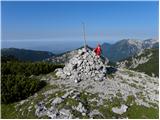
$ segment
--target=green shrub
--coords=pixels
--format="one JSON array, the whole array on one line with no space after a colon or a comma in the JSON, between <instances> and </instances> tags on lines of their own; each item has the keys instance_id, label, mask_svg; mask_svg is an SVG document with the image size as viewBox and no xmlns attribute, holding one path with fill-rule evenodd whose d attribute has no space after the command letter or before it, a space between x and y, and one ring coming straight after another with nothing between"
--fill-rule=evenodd
<instances>
[{"instance_id":1,"label":"green shrub","mask_svg":"<svg viewBox=\"0 0 160 120\"><path fill-rule=\"evenodd\" d=\"M17 74L22 74L26 76L34 75L45 74L52 72L57 68L61 68L65 66L64 65L54 64L43 62L8 62L6 63L2 63L2 72L1 70L2 75L12 74L16 75Z\"/></svg>"},{"instance_id":2,"label":"green shrub","mask_svg":"<svg viewBox=\"0 0 160 120\"><path fill-rule=\"evenodd\" d=\"M10 103L18 101L26 98L33 94L44 86L46 83L34 78L29 78L29 76L33 75L46 74L52 72L57 68L61 68L64 66L45 62L25 62L13 60L14 59L5 58L1 65L1 72L2 76L1 81L1 91L2 103Z\"/></svg>"},{"instance_id":3,"label":"green shrub","mask_svg":"<svg viewBox=\"0 0 160 120\"><path fill-rule=\"evenodd\" d=\"M158 115L159 111L160 110L150 107L150 108L142 106L140 106L135 104L130 107L129 108L127 112L125 114L127 115L129 119L148 119L146 118L153 119L158 119L159 117L159 113Z\"/></svg>"},{"instance_id":4,"label":"green shrub","mask_svg":"<svg viewBox=\"0 0 160 120\"><path fill-rule=\"evenodd\" d=\"M1 86L1 97L2 103L9 103L24 99L33 94L40 89L45 85L45 83L37 79L29 78L22 75L2 75Z\"/></svg>"}]
</instances>

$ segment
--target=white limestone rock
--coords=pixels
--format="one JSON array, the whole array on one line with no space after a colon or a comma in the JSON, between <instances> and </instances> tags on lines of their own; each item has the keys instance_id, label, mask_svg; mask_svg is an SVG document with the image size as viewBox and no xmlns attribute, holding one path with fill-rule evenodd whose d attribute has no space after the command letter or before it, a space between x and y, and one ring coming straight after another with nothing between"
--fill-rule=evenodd
<instances>
[{"instance_id":1,"label":"white limestone rock","mask_svg":"<svg viewBox=\"0 0 160 120\"><path fill-rule=\"evenodd\" d=\"M64 100L62 98L58 97L56 98L52 101L52 105L55 105L60 103Z\"/></svg>"},{"instance_id":2,"label":"white limestone rock","mask_svg":"<svg viewBox=\"0 0 160 120\"><path fill-rule=\"evenodd\" d=\"M75 109L76 109L76 110L82 113L86 113L87 111L84 107L82 103L80 101L78 105Z\"/></svg>"},{"instance_id":3,"label":"white limestone rock","mask_svg":"<svg viewBox=\"0 0 160 120\"><path fill-rule=\"evenodd\" d=\"M112 110L113 112L121 115L122 114L126 112L128 107L129 106L127 106L123 104L122 104L120 108L116 107L113 107Z\"/></svg>"}]
</instances>

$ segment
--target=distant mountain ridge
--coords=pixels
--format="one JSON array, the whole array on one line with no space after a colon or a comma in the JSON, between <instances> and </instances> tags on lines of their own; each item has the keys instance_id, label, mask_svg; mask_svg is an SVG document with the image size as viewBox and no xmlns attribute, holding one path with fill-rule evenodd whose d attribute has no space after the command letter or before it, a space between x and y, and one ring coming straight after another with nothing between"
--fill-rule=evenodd
<instances>
[{"instance_id":1,"label":"distant mountain ridge","mask_svg":"<svg viewBox=\"0 0 160 120\"><path fill-rule=\"evenodd\" d=\"M127 58L135 55L141 51L148 48L158 48L159 46L159 44L157 40L152 39L148 39L143 41L137 40L128 39L124 39L119 41L114 44L104 43L100 46L102 46L102 56L108 58L111 63L114 63L118 61L123 60ZM65 52L56 56L49 58L46 60L48 61L56 63L64 63L68 62L68 60L72 58L75 54L77 54L79 48L76 49L71 51ZM94 48L89 47L92 49Z\"/></svg>"},{"instance_id":2,"label":"distant mountain ridge","mask_svg":"<svg viewBox=\"0 0 160 120\"><path fill-rule=\"evenodd\" d=\"M146 49L135 55L124 60L117 62L117 67L121 68L125 68L136 71L141 72L143 72L151 76L159 76L159 49L157 48L149 48L151 49Z\"/></svg>"},{"instance_id":3,"label":"distant mountain ridge","mask_svg":"<svg viewBox=\"0 0 160 120\"><path fill-rule=\"evenodd\" d=\"M114 44L103 43L102 46L102 51L103 55L109 59L111 61L116 62L132 56L136 54L142 50L144 49L151 48L157 48L159 47L159 43L158 40L152 39L147 39L143 41L132 39L124 39L119 41Z\"/></svg>"},{"instance_id":4,"label":"distant mountain ridge","mask_svg":"<svg viewBox=\"0 0 160 120\"><path fill-rule=\"evenodd\" d=\"M10 48L5 48L1 49L1 56L12 56L18 59L18 60L25 61L41 61L47 58L49 58L55 55L55 54L52 53L47 51L43 51L31 50L26 49Z\"/></svg>"},{"instance_id":5,"label":"distant mountain ridge","mask_svg":"<svg viewBox=\"0 0 160 120\"><path fill-rule=\"evenodd\" d=\"M158 40L151 39L147 39L143 41L130 39L123 39L113 44L105 43L102 44L102 55L107 58L108 58L110 62L116 62L127 58L135 55L145 49L150 48L159 48L159 44ZM57 63L64 63L68 61L73 55L77 53L78 48L74 50L66 52L60 54L56 54L56 55L51 52L45 51L38 51L25 49L11 48L5 48L1 49L3 57L5 54L6 56L10 55L13 56L18 59L24 61L40 61L44 60L51 61ZM94 48L92 48L88 46L88 48L92 49Z\"/></svg>"}]
</instances>

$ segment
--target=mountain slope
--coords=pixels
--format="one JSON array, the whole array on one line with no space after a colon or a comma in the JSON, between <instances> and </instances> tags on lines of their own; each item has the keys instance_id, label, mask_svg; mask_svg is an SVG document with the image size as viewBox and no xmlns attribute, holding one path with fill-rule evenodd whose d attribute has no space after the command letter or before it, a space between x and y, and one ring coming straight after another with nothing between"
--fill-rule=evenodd
<instances>
[{"instance_id":1,"label":"mountain slope","mask_svg":"<svg viewBox=\"0 0 160 120\"><path fill-rule=\"evenodd\" d=\"M41 51L31 50L25 49L11 48L5 48L1 49L1 55L4 56L13 56L18 59L24 61L39 61L43 60L52 56L54 56L54 54L50 52L45 51Z\"/></svg>"},{"instance_id":2,"label":"mountain slope","mask_svg":"<svg viewBox=\"0 0 160 120\"><path fill-rule=\"evenodd\" d=\"M55 56L51 57L45 60L47 61L55 63L59 63L64 64L68 62L72 57L73 59L73 55L74 56L79 52L77 51L83 47L84 46L81 47L71 51L65 52L61 54L59 54ZM91 47L87 45L87 48L91 50L94 48L91 48Z\"/></svg>"},{"instance_id":3,"label":"mountain slope","mask_svg":"<svg viewBox=\"0 0 160 120\"><path fill-rule=\"evenodd\" d=\"M68 62L63 69L59 69L55 70L55 74L51 73L45 75L33 76L47 82L45 88L33 95L26 99L19 102L13 104L9 107L3 104L2 107L2 118L28 118L59 119L88 119L92 118L99 119L128 119L126 118L132 119L136 118L147 119L152 119L150 118L159 119L158 110L159 97L158 86L158 78L152 77L147 75L143 73L133 71L122 68L118 68L113 71L113 67L106 65L92 51L85 52L84 50L79 50L78 54L74 55L72 59ZM14 117L9 117L11 116L11 106L13 112ZM95 79L98 77L102 77L104 79ZM107 71L102 70L102 67L107 69ZM102 72L106 75L99 76ZM80 81L76 81L74 80L80 78ZM90 61L93 56L95 58ZM94 62L94 64L91 63Z\"/></svg>"},{"instance_id":4,"label":"mountain slope","mask_svg":"<svg viewBox=\"0 0 160 120\"><path fill-rule=\"evenodd\" d=\"M110 61L115 62L119 61L132 56L136 54L142 50L148 48L158 48L159 45L157 40L152 39L148 39L143 41L131 39L124 39L122 40L121 40L117 42L116 43L111 45L107 44L106 43L102 44L102 51L105 57L109 58Z\"/></svg>"},{"instance_id":5,"label":"mountain slope","mask_svg":"<svg viewBox=\"0 0 160 120\"><path fill-rule=\"evenodd\" d=\"M88 119L92 118L99 119L125 119L129 118L136 119L140 118L151 119L151 118L158 119L159 117L158 102L159 104L158 78L152 77L147 75L143 73L137 72L123 68L115 68L111 66L106 65L106 61L97 56L92 50L88 50L82 49L83 50L78 50L78 54L75 54L63 68L57 68L54 72L46 74L30 76L30 78L35 78L40 80L46 82L46 86L42 89L33 95L24 100L7 105L2 103L2 118L23 118L52 119Z\"/></svg>"},{"instance_id":6,"label":"mountain slope","mask_svg":"<svg viewBox=\"0 0 160 120\"><path fill-rule=\"evenodd\" d=\"M155 76L159 76L159 49L157 48L153 49L144 49L146 50L142 51L138 54L133 56L134 57L129 57L128 59L120 61L121 62L117 62L118 67L131 69L137 71L141 72L145 72L147 74L151 76L154 74Z\"/></svg>"},{"instance_id":7,"label":"mountain slope","mask_svg":"<svg viewBox=\"0 0 160 120\"><path fill-rule=\"evenodd\" d=\"M145 40L144 40L142 45L144 49L147 48L158 48L159 46L158 40L152 39L147 39Z\"/></svg>"},{"instance_id":8,"label":"mountain slope","mask_svg":"<svg viewBox=\"0 0 160 120\"><path fill-rule=\"evenodd\" d=\"M105 56L111 56L111 51L110 53L111 45L112 44L107 43L103 43L101 46L102 50L102 54Z\"/></svg>"}]
</instances>

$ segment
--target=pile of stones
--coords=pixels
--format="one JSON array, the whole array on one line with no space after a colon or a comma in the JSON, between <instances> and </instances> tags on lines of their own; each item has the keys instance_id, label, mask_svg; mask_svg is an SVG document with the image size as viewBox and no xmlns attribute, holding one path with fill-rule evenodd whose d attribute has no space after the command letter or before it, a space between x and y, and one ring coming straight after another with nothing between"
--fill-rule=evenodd
<instances>
[{"instance_id":1,"label":"pile of stones","mask_svg":"<svg viewBox=\"0 0 160 120\"><path fill-rule=\"evenodd\" d=\"M57 76L63 79L69 79L73 80L77 83L83 80L91 80L100 81L104 80L107 72L106 66L108 62L108 59L100 56L100 57L95 54L95 52L90 49L87 49L83 48L78 50L78 54L76 55L71 59L70 59L68 63L66 63L65 67L63 69L61 68L55 70Z\"/></svg>"}]
</instances>

